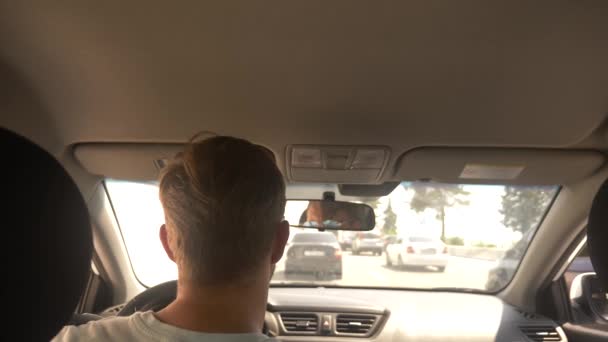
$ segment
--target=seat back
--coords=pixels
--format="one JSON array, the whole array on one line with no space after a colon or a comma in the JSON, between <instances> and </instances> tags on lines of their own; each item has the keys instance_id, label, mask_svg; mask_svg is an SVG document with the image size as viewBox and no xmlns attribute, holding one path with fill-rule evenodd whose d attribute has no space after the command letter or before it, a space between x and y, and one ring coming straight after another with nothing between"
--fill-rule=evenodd
<instances>
[{"instance_id":1,"label":"seat back","mask_svg":"<svg viewBox=\"0 0 608 342\"><path fill-rule=\"evenodd\" d=\"M603 291L608 291L608 179L602 185L595 196L589 216L587 230L587 244L590 254L590 258L598 278L603 286Z\"/></svg>"},{"instance_id":2,"label":"seat back","mask_svg":"<svg viewBox=\"0 0 608 342\"><path fill-rule=\"evenodd\" d=\"M0 157L2 161L0 183L2 202L0 219L2 223L1 238L3 245L2 270L3 278L3 309L8 320L4 321L0 340L13 340L15 336L24 341L49 341L68 322L76 308L90 272L92 252L92 238L90 222L87 208L79 190L72 179L56 159L47 152L27 139L0 127ZM23 329L24 324L30 328Z\"/></svg>"}]
</instances>

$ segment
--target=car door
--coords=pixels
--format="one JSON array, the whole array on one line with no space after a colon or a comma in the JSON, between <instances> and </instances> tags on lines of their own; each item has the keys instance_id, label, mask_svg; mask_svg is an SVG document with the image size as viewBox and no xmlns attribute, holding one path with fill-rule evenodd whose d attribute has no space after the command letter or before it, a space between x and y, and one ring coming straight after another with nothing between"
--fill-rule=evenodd
<instances>
[{"instance_id":1,"label":"car door","mask_svg":"<svg viewBox=\"0 0 608 342\"><path fill-rule=\"evenodd\" d=\"M403 242L403 238L399 238L392 242L387 245L387 257L391 263L395 263L397 259L396 256L398 254L398 250Z\"/></svg>"}]
</instances>

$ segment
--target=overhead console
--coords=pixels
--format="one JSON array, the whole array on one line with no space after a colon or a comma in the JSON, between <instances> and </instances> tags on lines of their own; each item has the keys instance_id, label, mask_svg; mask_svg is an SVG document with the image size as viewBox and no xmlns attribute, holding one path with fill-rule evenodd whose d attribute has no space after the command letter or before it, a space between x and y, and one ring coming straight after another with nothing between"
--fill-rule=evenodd
<instances>
[{"instance_id":1,"label":"overhead console","mask_svg":"<svg viewBox=\"0 0 608 342\"><path fill-rule=\"evenodd\" d=\"M596 172L605 163L605 156L599 152L591 151L540 149L490 148L460 148L438 147L425 147L408 151L399 158L396 168L394 178L413 181L420 180L454 183L475 183L482 184L486 183L544 185L566 184L580 180Z\"/></svg>"},{"instance_id":2,"label":"overhead console","mask_svg":"<svg viewBox=\"0 0 608 342\"><path fill-rule=\"evenodd\" d=\"M314 145L289 145L286 150L286 164L287 175L290 180L296 182L315 182L361 184L378 183L390 157L390 149L385 146L336 146Z\"/></svg>"}]
</instances>

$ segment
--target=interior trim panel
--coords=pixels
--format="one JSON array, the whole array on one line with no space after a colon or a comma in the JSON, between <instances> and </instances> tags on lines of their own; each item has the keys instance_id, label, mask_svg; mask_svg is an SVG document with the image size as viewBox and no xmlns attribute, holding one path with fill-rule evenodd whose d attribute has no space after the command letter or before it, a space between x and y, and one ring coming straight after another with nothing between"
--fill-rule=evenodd
<instances>
[{"instance_id":1,"label":"interior trim panel","mask_svg":"<svg viewBox=\"0 0 608 342\"><path fill-rule=\"evenodd\" d=\"M431 342L462 341L568 341L560 326L550 319L534 313L526 312L505 303L500 299L492 295L451 292L338 288L281 288L275 287L270 289L267 324L281 341L427 341ZM376 321L366 334L352 335L335 334L336 318L340 315L351 315L356 313L360 315L365 314L376 317ZM301 318L300 329L307 330L303 333L287 331L281 321L281 314L287 312L294 315L289 317ZM317 316L317 323L307 324L307 317ZM329 319L328 327L323 331L324 319ZM297 327L297 318L295 322L290 321L291 327Z\"/></svg>"}]
</instances>

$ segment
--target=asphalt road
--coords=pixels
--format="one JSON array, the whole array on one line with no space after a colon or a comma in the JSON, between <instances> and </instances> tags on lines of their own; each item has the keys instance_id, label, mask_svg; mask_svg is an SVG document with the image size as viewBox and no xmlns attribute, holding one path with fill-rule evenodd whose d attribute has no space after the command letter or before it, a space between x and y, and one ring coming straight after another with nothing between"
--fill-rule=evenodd
<instances>
[{"instance_id":1,"label":"asphalt road","mask_svg":"<svg viewBox=\"0 0 608 342\"><path fill-rule=\"evenodd\" d=\"M441 272L431 268L413 268L401 269L394 267L387 267L385 263L385 255L379 256L365 255L353 255L349 252L343 252L343 275L342 280L318 279L313 275L302 274L292 275L286 278L284 272L284 266L283 261L277 264L273 281L313 282L323 284L362 286L397 287L427 288L446 287L460 287L478 289L484 289L489 269L495 266L493 262L489 261L451 256L445 271Z\"/></svg>"}]
</instances>

